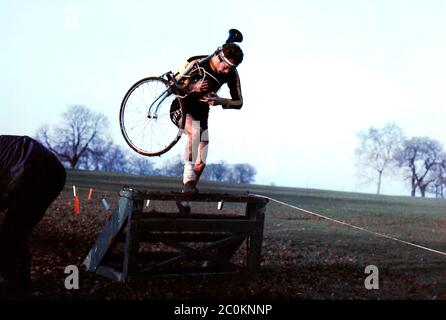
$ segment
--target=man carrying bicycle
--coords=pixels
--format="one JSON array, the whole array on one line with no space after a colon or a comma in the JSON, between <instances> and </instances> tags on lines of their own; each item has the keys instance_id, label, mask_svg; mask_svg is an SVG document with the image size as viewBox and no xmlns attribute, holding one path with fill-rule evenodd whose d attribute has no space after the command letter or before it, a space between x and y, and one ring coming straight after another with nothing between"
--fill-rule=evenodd
<instances>
[{"instance_id":1,"label":"man carrying bicycle","mask_svg":"<svg viewBox=\"0 0 446 320\"><path fill-rule=\"evenodd\" d=\"M184 162L183 184L184 182L183 193L190 195L196 194L198 191L196 187L206 165L207 148L209 143L207 134L208 128L208 119L210 106L221 105L223 109L241 109L243 102L239 76L236 68L243 61L243 53L240 47L233 43L226 43L211 56L198 62L197 72L186 80L186 84L190 93L182 99L184 110L183 120L185 121L184 130L188 138L185 153ZM224 84L227 84L231 98L222 98L215 94ZM190 207L184 203L177 203L179 209L183 212L190 212ZM190 58L188 62L193 63L194 58Z\"/></svg>"}]
</instances>

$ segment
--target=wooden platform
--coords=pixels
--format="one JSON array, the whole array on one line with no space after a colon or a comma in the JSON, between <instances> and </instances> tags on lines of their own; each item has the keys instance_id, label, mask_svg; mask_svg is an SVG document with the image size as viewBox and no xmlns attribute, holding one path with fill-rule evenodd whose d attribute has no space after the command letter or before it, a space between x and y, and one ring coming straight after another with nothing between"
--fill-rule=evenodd
<instances>
[{"instance_id":1,"label":"wooden platform","mask_svg":"<svg viewBox=\"0 0 446 320\"><path fill-rule=\"evenodd\" d=\"M241 194L202 193L192 196L185 196L181 193L171 192L148 192L125 188L120 191L118 206L98 237L83 263L86 269L117 281L128 281L134 279L149 278L194 276L217 277L230 275L253 274L260 267L264 222L264 215L268 199ZM236 203L243 207L243 214L211 214L194 212L194 205L190 214L181 214L172 209L164 212L156 210L144 211L148 201L158 201L165 202L186 201L206 203L212 202L219 203L219 207L225 203ZM237 261L232 258L238 250Z\"/></svg>"}]
</instances>

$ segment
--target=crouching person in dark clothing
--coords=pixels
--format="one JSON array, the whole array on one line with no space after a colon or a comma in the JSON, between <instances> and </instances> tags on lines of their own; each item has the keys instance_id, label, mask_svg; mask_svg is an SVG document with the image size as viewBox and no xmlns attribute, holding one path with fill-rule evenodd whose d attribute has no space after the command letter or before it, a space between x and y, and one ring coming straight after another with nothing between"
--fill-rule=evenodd
<instances>
[{"instance_id":1,"label":"crouching person in dark clothing","mask_svg":"<svg viewBox=\"0 0 446 320\"><path fill-rule=\"evenodd\" d=\"M5 295L5 291L10 291L11 295L14 295L13 291L22 294L30 293L31 278L30 274L31 266L31 258L28 246L27 240L33 229L42 218L49 206L56 198L64 187L66 175L65 169L53 153L38 142L27 136L16 136L0 135L0 212L6 213L0 231L0 296Z\"/></svg>"}]
</instances>

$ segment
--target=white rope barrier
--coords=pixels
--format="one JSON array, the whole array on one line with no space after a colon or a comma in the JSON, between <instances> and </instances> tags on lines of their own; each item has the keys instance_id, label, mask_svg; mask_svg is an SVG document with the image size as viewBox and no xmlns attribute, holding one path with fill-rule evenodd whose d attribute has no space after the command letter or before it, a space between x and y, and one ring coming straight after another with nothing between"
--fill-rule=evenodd
<instances>
[{"instance_id":1,"label":"white rope barrier","mask_svg":"<svg viewBox=\"0 0 446 320\"><path fill-rule=\"evenodd\" d=\"M265 198L277 203L311 215L316 216L323 219L346 226L359 230L370 233L374 235L393 240L402 243L415 247L431 252L446 256L446 253L438 250L433 249L403 240L399 239L398 238L369 230L362 227L359 227L349 223L335 219L316 213L289 204L264 195L249 193L253 196Z\"/></svg>"}]
</instances>

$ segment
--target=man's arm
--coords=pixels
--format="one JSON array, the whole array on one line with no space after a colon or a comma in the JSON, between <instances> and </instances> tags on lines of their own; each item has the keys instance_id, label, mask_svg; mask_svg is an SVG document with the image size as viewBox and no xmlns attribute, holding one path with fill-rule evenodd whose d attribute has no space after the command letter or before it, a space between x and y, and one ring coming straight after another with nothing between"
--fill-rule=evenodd
<instances>
[{"instance_id":1,"label":"man's arm","mask_svg":"<svg viewBox=\"0 0 446 320\"><path fill-rule=\"evenodd\" d=\"M230 75L227 84L230 91L231 99L223 98L216 95L210 96L205 96L202 101L210 104L211 105L222 105L222 109L241 109L243 102L243 97L242 97L240 81L237 70L235 68Z\"/></svg>"},{"instance_id":2,"label":"man's arm","mask_svg":"<svg viewBox=\"0 0 446 320\"><path fill-rule=\"evenodd\" d=\"M228 80L228 86L230 91L231 99L224 99L226 100L224 104L222 104L223 109L241 109L241 108L243 104L243 99L241 89L240 79L238 73L236 69L234 69L230 76Z\"/></svg>"}]
</instances>

